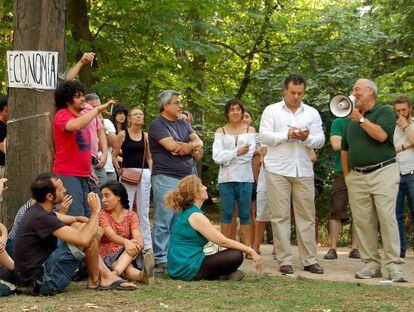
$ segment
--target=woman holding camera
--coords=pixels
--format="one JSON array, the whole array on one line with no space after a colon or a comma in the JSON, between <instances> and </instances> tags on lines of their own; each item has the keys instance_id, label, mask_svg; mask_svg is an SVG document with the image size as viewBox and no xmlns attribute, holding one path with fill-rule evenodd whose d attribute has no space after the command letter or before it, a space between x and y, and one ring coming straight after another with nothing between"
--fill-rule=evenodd
<instances>
[{"instance_id":1,"label":"woman holding camera","mask_svg":"<svg viewBox=\"0 0 414 312\"><path fill-rule=\"evenodd\" d=\"M228 122L225 126L217 129L213 145L213 160L220 165L218 180L220 196L223 209L221 220L221 230L224 236L231 238L231 222L234 214L236 201L237 202L242 241L245 245L250 246L251 242L251 230L250 207L252 192L253 179L252 160L256 144L256 132L254 128L248 125L243 124L244 109L241 101L235 99L227 102L225 109L225 116Z\"/></svg>"}]
</instances>

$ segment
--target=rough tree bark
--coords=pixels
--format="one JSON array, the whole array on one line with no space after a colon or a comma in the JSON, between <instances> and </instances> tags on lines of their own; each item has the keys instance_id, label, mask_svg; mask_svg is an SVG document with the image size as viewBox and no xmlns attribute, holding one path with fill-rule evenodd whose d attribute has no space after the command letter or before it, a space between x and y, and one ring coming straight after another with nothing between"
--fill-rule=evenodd
<instances>
[{"instance_id":1,"label":"rough tree bark","mask_svg":"<svg viewBox=\"0 0 414 312\"><path fill-rule=\"evenodd\" d=\"M30 183L37 174L44 172L50 172L53 159L52 121L55 110L53 91L43 90L10 88L8 104L9 108L8 135L5 176L9 179L8 189L5 193L3 220L6 226L11 224L18 209L30 196ZM59 72L64 72L66 67L65 42L66 0L60 0L14 0L13 14L14 18L14 50L55 51L59 52Z\"/></svg>"}]
</instances>

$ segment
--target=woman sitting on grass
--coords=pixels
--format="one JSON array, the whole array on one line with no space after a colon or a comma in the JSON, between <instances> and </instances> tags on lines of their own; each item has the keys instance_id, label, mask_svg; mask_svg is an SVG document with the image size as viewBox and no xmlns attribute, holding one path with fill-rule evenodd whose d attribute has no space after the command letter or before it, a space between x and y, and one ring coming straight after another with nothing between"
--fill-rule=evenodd
<instances>
[{"instance_id":1,"label":"woman sitting on grass","mask_svg":"<svg viewBox=\"0 0 414 312\"><path fill-rule=\"evenodd\" d=\"M142 282L146 284L154 284L154 278L153 269L155 264L153 256L151 252L147 252L144 257L143 264L143 269L139 270L139 264L137 260L141 254L144 244L139 228L138 218L136 213L128 210L129 205L127 192L124 186L118 181L107 182L103 187L101 191L102 195L103 209L100 216L99 225L103 228L104 233L99 242L99 251L106 265L116 274L124 277L130 280Z\"/></svg>"},{"instance_id":2,"label":"woman sitting on grass","mask_svg":"<svg viewBox=\"0 0 414 312\"><path fill-rule=\"evenodd\" d=\"M189 281L192 280L206 280L223 279L240 281L245 275L244 271L238 270L243 261L243 253L251 256L255 264L257 270L261 272L263 265L263 260L252 248L235 241L227 238L212 225L201 209L202 204L208 197L206 188L198 177L193 174L182 179L179 183L176 189L168 193L165 199L165 205L173 209L177 214L172 228L168 252L168 274L170 278ZM219 245L228 249L221 251L216 254L205 256L203 249L204 246L209 240Z\"/></svg>"}]
</instances>

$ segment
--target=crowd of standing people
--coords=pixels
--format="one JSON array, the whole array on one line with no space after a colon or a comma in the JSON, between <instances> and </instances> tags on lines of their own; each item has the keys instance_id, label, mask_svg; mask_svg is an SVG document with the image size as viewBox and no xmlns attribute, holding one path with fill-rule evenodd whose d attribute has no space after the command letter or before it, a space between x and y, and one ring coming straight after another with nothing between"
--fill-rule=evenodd
<instances>
[{"instance_id":1,"label":"crowd of standing people","mask_svg":"<svg viewBox=\"0 0 414 312\"><path fill-rule=\"evenodd\" d=\"M31 185L32 196L19 211L9 235L5 227L0 225L0 264L5 267L10 280L32 294L50 295L63 291L73 279L85 276L88 290L134 290L136 281L152 285L156 273L167 272L170 278L184 280L242 280L245 274L239 268L245 258L253 261L258 271L264 269L260 249L267 223L271 223L275 258L282 274L293 274L293 254L291 246L291 225L294 218L300 261L304 270L317 274L325 273L317 258L314 162L316 158L315 149L320 149L326 142L318 110L302 102L307 87L303 76L291 75L284 80L283 100L264 108L258 133L251 125L253 117L239 99L227 101L224 113L226 124L216 130L211 156L219 167L218 182L221 204L221 231L216 230L201 208L208 197L207 190L198 177L196 164L203 156L203 142L192 127L192 114L184 112L179 91L164 90L157 96L159 116L150 122L148 132L144 131L145 114L140 107L127 108L111 100L103 104L96 93L87 93L81 82L71 79L60 84L55 92L56 113L53 122L53 136L55 155L52 173L41 173ZM408 196L412 216L414 212L412 177L414 168L411 161L414 145L414 131L409 98L401 97L394 102L395 113L387 106L376 104L377 88L374 82L360 78L355 84L352 92L356 99L355 106L349 117L335 120L331 126L330 141L336 156L330 226L331 247L324 258L331 261L337 258L336 249L341 223L351 218L348 201L352 212L353 240L349 257L362 259L364 266L356 273L355 278L369 278L382 276L382 264L392 280L399 282L407 281L401 268L407 250L403 219L404 198ZM0 141L6 138L7 104L3 98L0 104ZM217 252L206 255L204 248L209 241L218 244ZM385 258L382 263L377 247L379 231L382 238ZM154 209L154 218L152 228L149 216L151 190ZM84 65L92 61L93 55L85 54L80 62ZM4 164L4 142L0 147L0 169ZM237 216L240 222L240 243L236 240ZM0 194L4 189L4 178L0 183ZM112 108L111 118L104 117ZM77 74L72 68L69 72L72 76Z\"/></svg>"}]
</instances>

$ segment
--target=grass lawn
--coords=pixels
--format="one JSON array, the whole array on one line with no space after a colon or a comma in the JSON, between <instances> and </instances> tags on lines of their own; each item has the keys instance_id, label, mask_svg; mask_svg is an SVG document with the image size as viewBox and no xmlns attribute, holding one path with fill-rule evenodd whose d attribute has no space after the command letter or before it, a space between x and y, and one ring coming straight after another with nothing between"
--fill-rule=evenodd
<instances>
[{"instance_id":1,"label":"grass lawn","mask_svg":"<svg viewBox=\"0 0 414 312\"><path fill-rule=\"evenodd\" d=\"M159 284L152 286L139 286L137 291L116 291L104 292L85 290L85 283L72 283L69 289L64 293L51 297L13 296L0 299L0 311L152 311L211 311L215 310L238 311L322 311L326 312L341 311L413 311L414 295L414 289L394 286L376 286L313 280L302 278L276 277L264 276L260 279L251 273L241 282L188 282L174 281L167 279L158 279Z\"/></svg>"}]
</instances>

